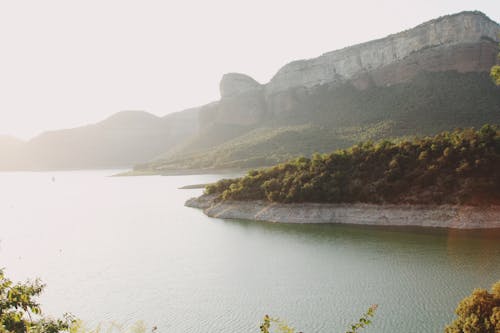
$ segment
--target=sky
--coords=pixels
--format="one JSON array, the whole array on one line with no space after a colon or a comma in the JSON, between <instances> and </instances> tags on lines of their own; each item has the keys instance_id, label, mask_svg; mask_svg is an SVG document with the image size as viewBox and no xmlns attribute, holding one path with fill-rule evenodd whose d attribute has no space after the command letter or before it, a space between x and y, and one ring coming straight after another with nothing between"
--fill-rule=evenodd
<instances>
[{"instance_id":1,"label":"sky","mask_svg":"<svg viewBox=\"0 0 500 333\"><path fill-rule=\"evenodd\" d=\"M0 0L0 133L27 139L47 130L80 126L100 121L121 110L143 110L159 116L219 99L219 81L223 74L229 72L246 73L262 83L268 82L280 67L293 60L315 57L329 51L388 35L417 25L433 18L466 10L479 10L500 23L500 0L426 0L416 1L394 0L363 1L309 0L305 1L283 0L184 0L180 1L128 0L15 0Z\"/></svg>"}]
</instances>

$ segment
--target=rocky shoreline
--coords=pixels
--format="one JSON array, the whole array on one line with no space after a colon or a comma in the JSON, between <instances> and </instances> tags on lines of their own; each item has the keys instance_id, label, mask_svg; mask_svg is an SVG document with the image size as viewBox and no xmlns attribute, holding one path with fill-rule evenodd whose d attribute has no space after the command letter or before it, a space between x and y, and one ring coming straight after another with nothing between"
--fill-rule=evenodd
<instances>
[{"instance_id":1,"label":"rocky shoreline","mask_svg":"<svg viewBox=\"0 0 500 333\"><path fill-rule=\"evenodd\" d=\"M354 204L337 204L303 203L292 204L272 203L264 201L227 201L217 202L214 195L204 195L187 200L185 206L202 209L205 214L211 217L230 219L239 219L283 223L316 223L351 224L381 226L411 226L459 229L500 229L500 206L489 206L485 207L450 205L383 205L358 203Z\"/></svg>"}]
</instances>

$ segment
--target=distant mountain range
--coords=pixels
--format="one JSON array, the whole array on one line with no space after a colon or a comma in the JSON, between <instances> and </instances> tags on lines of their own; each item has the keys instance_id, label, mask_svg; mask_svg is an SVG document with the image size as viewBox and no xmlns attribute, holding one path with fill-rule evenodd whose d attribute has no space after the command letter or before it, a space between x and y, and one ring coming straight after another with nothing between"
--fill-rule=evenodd
<instances>
[{"instance_id":1,"label":"distant mountain range","mask_svg":"<svg viewBox=\"0 0 500 333\"><path fill-rule=\"evenodd\" d=\"M173 113L161 118L142 111L123 111L112 116L99 123L71 129L52 131L46 132L26 142L7 137L0 137L0 170L41 170L128 167L147 160L167 151L196 133L197 127L192 125L197 123L198 114L197 110L187 110L181 113Z\"/></svg>"},{"instance_id":2,"label":"distant mountain range","mask_svg":"<svg viewBox=\"0 0 500 333\"><path fill-rule=\"evenodd\" d=\"M314 59L295 61L282 67L268 84L261 84L245 74L233 73L224 75L220 84L221 97L219 101L159 118L144 112L121 112L97 124L73 129L45 133L27 142L0 136L0 169L57 169L123 167L136 165L135 170L162 173L177 169L244 168L268 165L299 155L309 155L315 152L328 152L364 140L431 134L460 127L478 127L486 123L500 123L500 91L488 78L488 71L497 60L500 25L479 12L461 12L424 23L414 28L384 38L326 53Z\"/></svg>"}]
</instances>

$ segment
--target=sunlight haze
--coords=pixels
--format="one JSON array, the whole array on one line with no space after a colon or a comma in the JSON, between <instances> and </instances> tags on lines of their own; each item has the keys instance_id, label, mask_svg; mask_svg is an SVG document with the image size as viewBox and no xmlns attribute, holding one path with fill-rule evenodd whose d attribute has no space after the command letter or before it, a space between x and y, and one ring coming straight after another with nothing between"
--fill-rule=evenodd
<instances>
[{"instance_id":1,"label":"sunlight haze","mask_svg":"<svg viewBox=\"0 0 500 333\"><path fill-rule=\"evenodd\" d=\"M495 0L475 1L426 1L406 3L399 1L215 1L84 1L51 0L47 1L0 1L0 41L2 48L0 55L0 133L27 139L46 130L74 127L97 122L121 110L144 110L159 116L219 99L219 80L225 72L239 72L247 74L261 83L267 83L280 67L293 60L315 57L332 50L377 38L409 28L436 17L466 10L480 10L496 22L500 21L500 2Z\"/></svg>"}]
</instances>

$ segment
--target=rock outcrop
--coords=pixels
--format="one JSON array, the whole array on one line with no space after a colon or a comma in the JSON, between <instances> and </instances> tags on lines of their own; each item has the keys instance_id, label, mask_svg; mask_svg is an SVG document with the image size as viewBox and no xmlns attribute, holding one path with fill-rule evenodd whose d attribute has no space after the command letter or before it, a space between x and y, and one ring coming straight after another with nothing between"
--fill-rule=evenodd
<instances>
[{"instance_id":1,"label":"rock outcrop","mask_svg":"<svg viewBox=\"0 0 500 333\"><path fill-rule=\"evenodd\" d=\"M266 112L266 108L263 90L263 86L248 75L237 73L229 73L224 75L220 83L220 91L221 97L220 101L203 106L200 116L201 122L207 125L215 123L220 124L230 124L242 126L251 126L261 122Z\"/></svg>"},{"instance_id":2,"label":"rock outcrop","mask_svg":"<svg viewBox=\"0 0 500 333\"><path fill-rule=\"evenodd\" d=\"M233 97L237 95L251 91L260 89L261 85L255 80L249 76L244 74L238 73L228 73L222 76L220 84L220 90L221 98Z\"/></svg>"}]
</instances>

